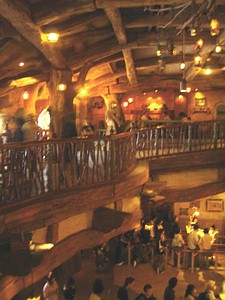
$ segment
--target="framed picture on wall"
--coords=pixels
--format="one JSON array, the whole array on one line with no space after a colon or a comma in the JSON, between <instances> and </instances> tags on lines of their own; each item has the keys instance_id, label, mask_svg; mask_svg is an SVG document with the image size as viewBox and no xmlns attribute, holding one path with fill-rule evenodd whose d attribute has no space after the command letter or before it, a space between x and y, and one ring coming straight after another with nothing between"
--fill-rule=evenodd
<instances>
[{"instance_id":1,"label":"framed picture on wall","mask_svg":"<svg viewBox=\"0 0 225 300\"><path fill-rule=\"evenodd\" d=\"M195 97L195 106L206 106L206 97L197 97L199 98Z\"/></svg>"},{"instance_id":2,"label":"framed picture on wall","mask_svg":"<svg viewBox=\"0 0 225 300\"><path fill-rule=\"evenodd\" d=\"M206 202L206 210L209 212L220 212L224 211L224 203L223 199L208 199Z\"/></svg>"},{"instance_id":3,"label":"framed picture on wall","mask_svg":"<svg viewBox=\"0 0 225 300\"><path fill-rule=\"evenodd\" d=\"M179 211L180 209L179 214L180 216L184 215L182 216L188 216L188 208L180 208Z\"/></svg>"}]
</instances>

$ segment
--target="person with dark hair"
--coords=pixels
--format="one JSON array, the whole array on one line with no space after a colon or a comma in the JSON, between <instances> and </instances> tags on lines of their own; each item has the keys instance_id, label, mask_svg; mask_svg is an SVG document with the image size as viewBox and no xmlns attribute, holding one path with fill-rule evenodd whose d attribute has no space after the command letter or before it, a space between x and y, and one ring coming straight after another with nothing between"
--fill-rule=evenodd
<instances>
[{"instance_id":1,"label":"person with dark hair","mask_svg":"<svg viewBox=\"0 0 225 300\"><path fill-rule=\"evenodd\" d=\"M175 277L171 277L173 278L170 278L168 282L168 286L166 288L164 292L164 300L175 300L175 293L174 288L176 287L177 283L177 278Z\"/></svg>"},{"instance_id":2,"label":"person with dark hair","mask_svg":"<svg viewBox=\"0 0 225 300\"><path fill-rule=\"evenodd\" d=\"M193 284L189 284L186 289L185 293L184 300L195 300L197 296L196 289L194 285Z\"/></svg>"},{"instance_id":3,"label":"person with dark hair","mask_svg":"<svg viewBox=\"0 0 225 300\"><path fill-rule=\"evenodd\" d=\"M47 279L47 281L44 286L43 289L43 294L44 300L58 300L59 298L59 288L54 276L52 272L49 272Z\"/></svg>"},{"instance_id":4,"label":"person with dark hair","mask_svg":"<svg viewBox=\"0 0 225 300\"><path fill-rule=\"evenodd\" d=\"M199 227L197 224L195 224L192 231L188 234L187 241L187 245L189 250L199 250L199 237L198 233ZM191 265L191 253L187 253L190 255L188 256L189 268ZM199 257L197 256L195 256L195 265L198 265L199 261Z\"/></svg>"},{"instance_id":5,"label":"person with dark hair","mask_svg":"<svg viewBox=\"0 0 225 300\"><path fill-rule=\"evenodd\" d=\"M117 293L117 299L122 300L129 300L128 293L128 289L133 286L134 282L134 278L132 277L127 277L124 282L124 285L121 287L119 289Z\"/></svg>"},{"instance_id":6,"label":"person with dark hair","mask_svg":"<svg viewBox=\"0 0 225 300\"><path fill-rule=\"evenodd\" d=\"M213 241L213 239L211 235L209 235L209 230L208 228L204 228L204 234L201 238L199 244L201 249L208 251L211 249ZM202 253L201 258L201 266L204 267L208 268L209 262L209 256L211 256L211 253L207 252L206 253Z\"/></svg>"},{"instance_id":7,"label":"person with dark hair","mask_svg":"<svg viewBox=\"0 0 225 300\"><path fill-rule=\"evenodd\" d=\"M159 274L165 271L165 259L166 245L165 234L164 230L160 229L158 233L159 235L156 242L156 247L155 252L156 252L154 264L154 268L157 273L158 274Z\"/></svg>"},{"instance_id":8,"label":"person with dark hair","mask_svg":"<svg viewBox=\"0 0 225 300\"><path fill-rule=\"evenodd\" d=\"M171 224L170 238L174 238L175 233L177 233L177 231L180 232L180 228L178 223L179 219L179 218L178 216L174 216L173 220Z\"/></svg>"},{"instance_id":9,"label":"person with dark hair","mask_svg":"<svg viewBox=\"0 0 225 300\"><path fill-rule=\"evenodd\" d=\"M75 282L74 278L70 277L65 284L63 288L64 298L66 300L74 300L75 294L76 293L75 286Z\"/></svg>"},{"instance_id":10,"label":"person with dark hair","mask_svg":"<svg viewBox=\"0 0 225 300\"><path fill-rule=\"evenodd\" d=\"M104 287L101 279L96 279L93 284L92 292L89 298L89 300L101 300L102 298L101 296L104 289Z\"/></svg>"},{"instance_id":11,"label":"person with dark hair","mask_svg":"<svg viewBox=\"0 0 225 300\"><path fill-rule=\"evenodd\" d=\"M13 131L12 138L12 142L22 142L23 140L23 134L22 127L24 123L23 119L21 118L16 118L13 120L15 125L15 129Z\"/></svg>"},{"instance_id":12,"label":"person with dark hair","mask_svg":"<svg viewBox=\"0 0 225 300\"><path fill-rule=\"evenodd\" d=\"M135 300L158 300L154 297L153 292L153 290L151 285L150 284L146 284L143 289L144 293L141 293L141 294L137 296Z\"/></svg>"}]
</instances>

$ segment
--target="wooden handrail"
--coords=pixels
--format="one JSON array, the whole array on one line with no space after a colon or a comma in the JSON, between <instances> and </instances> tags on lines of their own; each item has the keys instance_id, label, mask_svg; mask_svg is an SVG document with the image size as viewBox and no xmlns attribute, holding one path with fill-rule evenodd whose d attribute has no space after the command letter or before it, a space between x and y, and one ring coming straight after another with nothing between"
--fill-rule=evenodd
<instances>
[{"instance_id":1,"label":"wooden handrail","mask_svg":"<svg viewBox=\"0 0 225 300\"><path fill-rule=\"evenodd\" d=\"M79 137L68 139L54 139L50 140L18 143L0 144L0 205L5 205L13 201L18 201L40 195L45 194L49 191L57 191L62 189L75 188L78 186L88 186L111 181L135 167L136 163L136 159L146 159L163 156L174 155L181 153L188 153L196 151L214 150L220 148L225 148L225 121L208 121L206 122L186 122L188 123L165 122L165 126L157 126L145 129L115 135L105 136L94 136L86 138Z\"/></svg>"}]
</instances>

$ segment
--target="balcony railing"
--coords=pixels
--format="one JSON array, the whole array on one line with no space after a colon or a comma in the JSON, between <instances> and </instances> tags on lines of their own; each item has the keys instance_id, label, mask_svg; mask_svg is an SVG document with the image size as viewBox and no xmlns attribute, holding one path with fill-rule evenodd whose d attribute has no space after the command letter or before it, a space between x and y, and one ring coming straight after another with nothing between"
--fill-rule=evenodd
<instances>
[{"instance_id":1,"label":"balcony railing","mask_svg":"<svg viewBox=\"0 0 225 300\"><path fill-rule=\"evenodd\" d=\"M174 124L170 123L154 126L150 128L135 131L106 137L78 138L58 140L50 140L38 142L16 144L15 143L0 145L0 203L1 205L35 197L54 191L58 191L68 189L73 189L83 186L90 186L105 183L120 177L126 172L135 167L138 159L145 159L162 156L221 148L225 148L225 121L211 121L207 122L202 122Z\"/></svg>"}]
</instances>

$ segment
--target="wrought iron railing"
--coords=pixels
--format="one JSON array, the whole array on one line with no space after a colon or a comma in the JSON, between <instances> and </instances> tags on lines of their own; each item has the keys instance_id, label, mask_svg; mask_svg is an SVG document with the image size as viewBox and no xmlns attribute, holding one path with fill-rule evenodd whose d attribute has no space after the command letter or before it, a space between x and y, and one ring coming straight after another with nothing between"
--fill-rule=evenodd
<instances>
[{"instance_id":1,"label":"wrought iron railing","mask_svg":"<svg viewBox=\"0 0 225 300\"><path fill-rule=\"evenodd\" d=\"M210 121L204 122L181 123L179 124L168 123L159 125L157 124L149 128L121 134L108 136L85 138L78 138L58 140L51 140L28 143L15 143L0 145L0 204L5 204L42 195L52 191L57 191L65 189L74 189L80 186L88 186L105 183L120 177L126 172L134 168L138 159L147 159L162 156L221 148L225 148L225 121Z\"/></svg>"}]
</instances>

